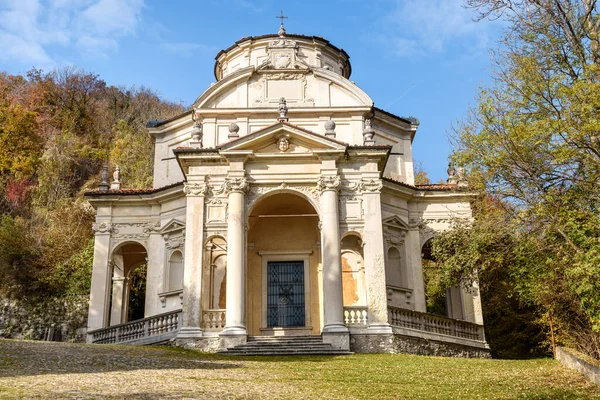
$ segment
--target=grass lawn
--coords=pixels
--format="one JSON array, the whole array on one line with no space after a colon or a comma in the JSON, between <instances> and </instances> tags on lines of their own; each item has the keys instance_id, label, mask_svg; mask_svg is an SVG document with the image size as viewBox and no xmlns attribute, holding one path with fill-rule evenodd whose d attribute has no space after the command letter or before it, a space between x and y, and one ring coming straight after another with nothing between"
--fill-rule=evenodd
<instances>
[{"instance_id":1,"label":"grass lawn","mask_svg":"<svg viewBox=\"0 0 600 400\"><path fill-rule=\"evenodd\" d=\"M230 357L197 353L193 351L163 347L112 346L0 340L0 398L116 398L168 398L172 399L191 398L337 399L400 399L495 398L558 399L600 398L600 387L594 386L577 373L566 369L554 360L544 359L521 361L462 359L400 355L305 356L299 357Z\"/></svg>"}]
</instances>

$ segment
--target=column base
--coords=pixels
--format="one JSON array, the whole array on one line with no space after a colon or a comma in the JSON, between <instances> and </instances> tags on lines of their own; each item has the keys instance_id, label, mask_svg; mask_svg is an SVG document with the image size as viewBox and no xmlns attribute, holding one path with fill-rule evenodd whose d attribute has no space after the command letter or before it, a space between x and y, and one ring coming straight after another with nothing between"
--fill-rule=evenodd
<instances>
[{"instance_id":1,"label":"column base","mask_svg":"<svg viewBox=\"0 0 600 400\"><path fill-rule=\"evenodd\" d=\"M345 324L341 323L332 323L328 324L325 324L322 331L324 333L348 333L349 331Z\"/></svg>"},{"instance_id":2,"label":"column base","mask_svg":"<svg viewBox=\"0 0 600 400\"><path fill-rule=\"evenodd\" d=\"M328 343L336 347L340 348L344 350L350 350L350 334L346 328L346 332L323 332L322 337L323 343Z\"/></svg>"},{"instance_id":3,"label":"column base","mask_svg":"<svg viewBox=\"0 0 600 400\"><path fill-rule=\"evenodd\" d=\"M242 326L226 326L219 334L219 336L247 336L247 331L246 327Z\"/></svg>"},{"instance_id":4,"label":"column base","mask_svg":"<svg viewBox=\"0 0 600 400\"><path fill-rule=\"evenodd\" d=\"M372 334L392 334L393 332L392 328L389 324L385 323L380 323L378 324L373 324L369 325L367 329L367 333Z\"/></svg>"},{"instance_id":5,"label":"column base","mask_svg":"<svg viewBox=\"0 0 600 400\"><path fill-rule=\"evenodd\" d=\"M197 327L182 327L178 332L176 338L179 339L185 339L198 338L203 336L203 332L201 328Z\"/></svg>"}]
</instances>

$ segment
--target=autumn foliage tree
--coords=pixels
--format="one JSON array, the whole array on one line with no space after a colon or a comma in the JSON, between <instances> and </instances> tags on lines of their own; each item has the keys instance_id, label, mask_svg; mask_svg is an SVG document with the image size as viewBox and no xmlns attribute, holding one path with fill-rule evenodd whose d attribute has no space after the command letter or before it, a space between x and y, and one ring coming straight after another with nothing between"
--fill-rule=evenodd
<instances>
[{"instance_id":1,"label":"autumn foliage tree","mask_svg":"<svg viewBox=\"0 0 600 400\"><path fill-rule=\"evenodd\" d=\"M514 294L523 303L537 307L548 325L552 324L558 340L576 347L600 359L600 198L598 194L600 178L600 18L596 0L466 0L466 5L475 10L479 19L502 18L509 24L499 48L493 55L496 65L493 85L481 89L477 106L456 130L454 160L468 168L472 186L498 201L504 223L488 225L483 217L475 220L475 227L464 239L477 243L486 237L494 237L502 232L509 239L504 250L498 253L494 247L466 248L472 258L467 269L485 275L486 269L502 268L508 272ZM456 268L462 268L455 262L463 251L457 248L450 252L443 238L439 242L440 257Z\"/></svg>"},{"instance_id":2,"label":"autumn foliage tree","mask_svg":"<svg viewBox=\"0 0 600 400\"><path fill-rule=\"evenodd\" d=\"M92 224L94 213L83 197L83 192L96 186L103 163L120 164L126 187L149 187L152 183L153 145L144 125L148 120L169 118L181 112L181 107L163 100L148 88L121 88L109 86L96 75L71 68L64 68L47 73L34 69L23 76L0 73L0 296L17 298L38 303L47 297L78 296L87 297L93 256Z\"/></svg>"}]
</instances>

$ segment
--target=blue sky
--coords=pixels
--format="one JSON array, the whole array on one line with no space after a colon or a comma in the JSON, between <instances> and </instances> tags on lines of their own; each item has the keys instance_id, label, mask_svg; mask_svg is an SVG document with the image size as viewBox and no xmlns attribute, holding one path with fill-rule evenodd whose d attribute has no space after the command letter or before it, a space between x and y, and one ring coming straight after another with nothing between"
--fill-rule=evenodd
<instances>
[{"instance_id":1,"label":"blue sky","mask_svg":"<svg viewBox=\"0 0 600 400\"><path fill-rule=\"evenodd\" d=\"M328 1L172 0L0 0L0 70L21 75L34 66L45 70L70 65L98 74L110 85L151 87L167 100L190 104L214 81L213 70L215 53L243 37L277 32L279 21L275 17L281 9L289 18L285 21L287 32L324 37L350 54L353 71L351 79L371 96L377 106L400 116L416 116L422 122L413 145L414 159L421 162L433 181L446 178L447 159L450 149L447 134L453 124L464 116L469 106L474 105L478 86L489 82L491 71L489 49L495 47L502 27L499 22L472 22L473 12L461 8L461 0L362 0Z\"/></svg>"}]
</instances>

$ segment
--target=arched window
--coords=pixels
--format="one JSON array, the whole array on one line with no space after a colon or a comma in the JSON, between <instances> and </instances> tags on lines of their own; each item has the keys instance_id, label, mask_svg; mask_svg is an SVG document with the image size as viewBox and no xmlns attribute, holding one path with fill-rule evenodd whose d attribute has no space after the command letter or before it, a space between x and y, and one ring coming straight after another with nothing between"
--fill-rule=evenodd
<instances>
[{"instance_id":1,"label":"arched window","mask_svg":"<svg viewBox=\"0 0 600 400\"><path fill-rule=\"evenodd\" d=\"M183 257L181 251L176 251L171 254L169 261L169 279L168 290L171 291L182 289L183 285Z\"/></svg>"}]
</instances>

